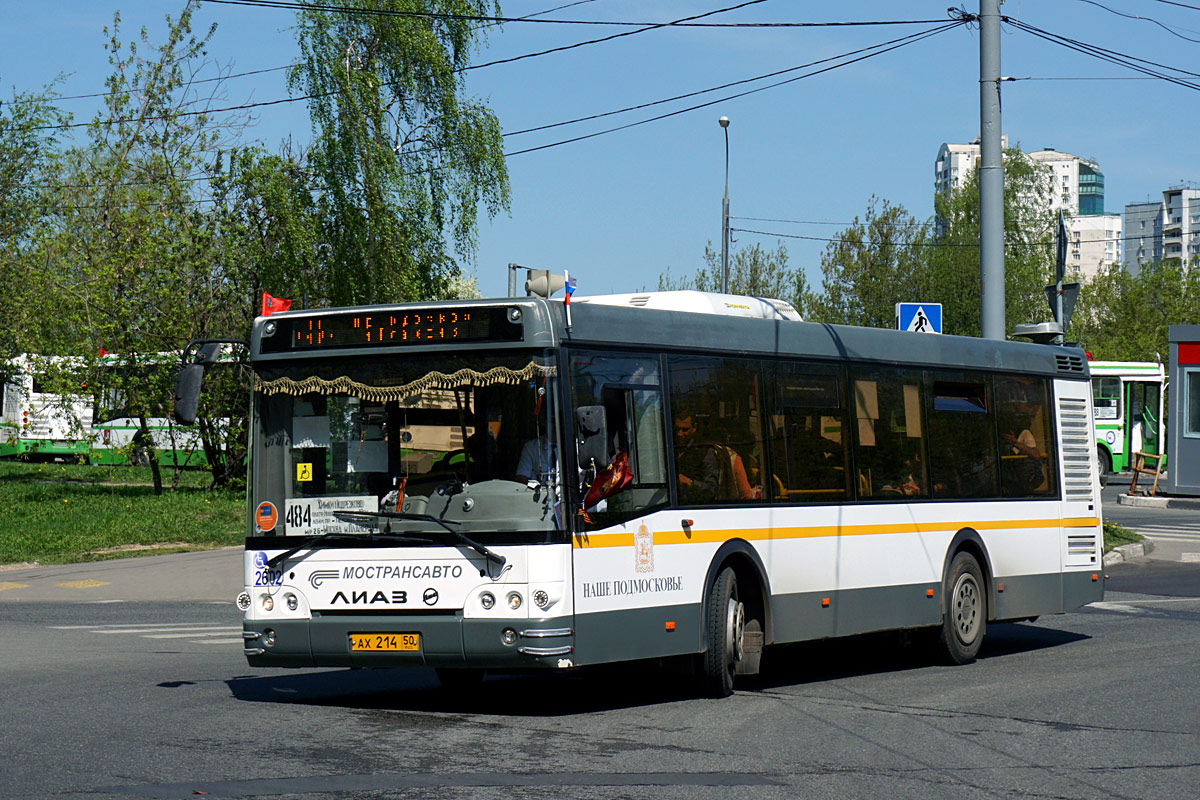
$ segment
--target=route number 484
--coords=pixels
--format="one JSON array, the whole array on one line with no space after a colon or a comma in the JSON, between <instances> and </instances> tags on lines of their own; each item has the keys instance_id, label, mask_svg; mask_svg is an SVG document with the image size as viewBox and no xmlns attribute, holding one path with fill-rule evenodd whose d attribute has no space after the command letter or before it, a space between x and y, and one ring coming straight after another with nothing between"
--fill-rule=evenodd
<instances>
[{"instance_id":1,"label":"route number 484","mask_svg":"<svg viewBox=\"0 0 1200 800\"><path fill-rule=\"evenodd\" d=\"M292 527L310 527L312 510L311 505L297 505L290 506L287 510L285 521L287 526Z\"/></svg>"}]
</instances>

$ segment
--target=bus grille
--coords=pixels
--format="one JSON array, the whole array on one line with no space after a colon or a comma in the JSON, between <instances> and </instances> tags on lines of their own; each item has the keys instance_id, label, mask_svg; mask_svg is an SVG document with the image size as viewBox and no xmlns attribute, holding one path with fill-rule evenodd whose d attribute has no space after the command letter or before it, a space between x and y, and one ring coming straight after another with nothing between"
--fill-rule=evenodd
<instances>
[{"instance_id":1,"label":"bus grille","mask_svg":"<svg viewBox=\"0 0 1200 800\"><path fill-rule=\"evenodd\" d=\"M1097 535L1094 529L1087 531L1075 531L1067 534L1066 566L1082 566L1093 565L1097 563Z\"/></svg>"},{"instance_id":2,"label":"bus grille","mask_svg":"<svg viewBox=\"0 0 1200 800\"><path fill-rule=\"evenodd\" d=\"M1083 374L1084 370L1084 359L1077 355L1057 354L1056 359L1058 371L1073 374Z\"/></svg>"},{"instance_id":3,"label":"bus grille","mask_svg":"<svg viewBox=\"0 0 1200 800\"><path fill-rule=\"evenodd\" d=\"M1064 476L1064 491L1067 499L1093 501L1093 447L1086 400L1062 398L1059 402L1060 430L1062 445Z\"/></svg>"}]
</instances>

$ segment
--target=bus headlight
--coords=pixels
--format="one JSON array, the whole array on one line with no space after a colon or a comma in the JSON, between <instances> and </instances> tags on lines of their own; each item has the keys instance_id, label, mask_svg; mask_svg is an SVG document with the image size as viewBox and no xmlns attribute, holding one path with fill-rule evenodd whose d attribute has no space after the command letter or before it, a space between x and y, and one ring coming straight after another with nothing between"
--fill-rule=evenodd
<instances>
[{"instance_id":1,"label":"bus headlight","mask_svg":"<svg viewBox=\"0 0 1200 800\"><path fill-rule=\"evenodd\" d=\"M263 610L269 612L273 610L274 604L273 598L269 595L262 595L261 600L261 605Z\"/></svg>"},{"instance_id":2,"label":"bus headlight","mask_svg":"<svg viewBox=\"0 0 1200 800\"><path fill-rule=\"evenodd\" d=\"M236 597L236 604L239 610L245 612L249 610L252 603L252 599L248 592L243 591Z\"/></svg>"},{"instance_id":3,"label":"bus headlight","mask_svg":"<svg viewBox=\"0 0 1200 800\"><path fill-rule=\"evenodd\" d=\"M489 610L493 608L495 604L495 596L490 592L485 591L480 596L480 604L485 610Z\"/></svg>"},{"instance_id":4,"label":"bus headlight","mask_svg":"<svg viewBox=\"0 0 1200 800\"><path fill-rule=\"evenodd\" d=\"M520 594L516 592L512 592L507 595L507 601L511 610L516 611L521 607L523 600Z\"/></svg>"},{"instance_id":5,"label":"bus headlight","mask_svg":"<svg viewBox=\"0 0 1200 800\"><path fill-rule=\"evenodd\" d=\"M287 608L291 611L296 611L298 607L298 600L296 595L290 593L286 595L286 602Z\"/></svg>"},{"instance_id":6,"label":"bus headlight","mask_svg":"<svg viewBox=\"0 0 1200 800\"><path fill-rule=\"evenodd\" d=\"M539 589L533 592L532 599L536 606L541 609L546 609L550 603L550 598L548 594L545 590Z\"/></svg>"}]
</instances>

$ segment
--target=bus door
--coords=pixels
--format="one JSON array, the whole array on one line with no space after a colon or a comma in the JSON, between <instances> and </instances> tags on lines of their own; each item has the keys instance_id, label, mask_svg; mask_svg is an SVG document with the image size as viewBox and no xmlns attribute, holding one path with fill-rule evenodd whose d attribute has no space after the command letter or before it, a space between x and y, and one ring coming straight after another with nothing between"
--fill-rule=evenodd
<instances>
[{"instance_id":1,"label":"bus door","mask_svg":"<svg viewBox=\"0 0 1200 800\"><path fill-rule=\"evenodd\" d=\"M1161 385L1157 383L1132 381L1127 383L1126 412L1126 450L1132 464L1132 454L1138 452L1157 454L1161 452L1161 444L1159 434L1159 414L1161 391Z\"/></svg>"}]
</instances>

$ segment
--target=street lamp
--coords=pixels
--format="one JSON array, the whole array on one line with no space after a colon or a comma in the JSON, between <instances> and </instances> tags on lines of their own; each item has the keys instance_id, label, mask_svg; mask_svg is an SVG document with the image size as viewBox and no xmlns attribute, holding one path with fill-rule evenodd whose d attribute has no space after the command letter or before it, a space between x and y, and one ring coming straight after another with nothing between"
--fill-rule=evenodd
<instances>
[{"instance_id":1,"label":"street lamp","mask_svg":"<svg viewBox=\"0 0 1200 800\"><path fill-rule=\"evenodd\" d=\"M725 183L722 216L722 235L721 248L722 258L721 291L726 295L729 291L729 266L728 253L729 231L729 198L728 187L729 165L729 151L728 128L730 121L728 117L722 115L718 121L725 134Z\"/></svg>"}]
</instances>

